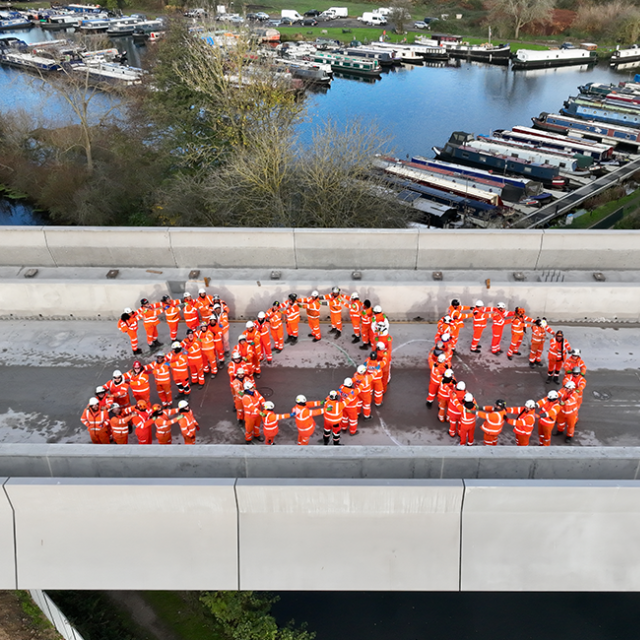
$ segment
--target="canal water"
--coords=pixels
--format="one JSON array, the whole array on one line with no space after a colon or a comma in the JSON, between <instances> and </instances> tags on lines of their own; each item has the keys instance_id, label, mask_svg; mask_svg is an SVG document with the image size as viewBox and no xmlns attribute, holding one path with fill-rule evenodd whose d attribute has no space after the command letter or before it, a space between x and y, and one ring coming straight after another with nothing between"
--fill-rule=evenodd
<instances>
[{"instance_id":1,"label":"canal water","mask_svg":"<svg viewBox=\"0 0 640 640\"><path fill-rule=\"evenodd\" d=\"M399 157L418 155L432 156L432 146L443 146L453 131L461 130L478 134L487 133L498 128L509 128L515 125L531 125L531 118L543 111L556 112L568 96L577 94L579 85L590 81L607 83L633 79L638 68L615 72L606 63L593 67L581 66L515 72L506 67L472 62L456 61L454 66L449 64L421 66L404 65L384 73L381 79L373 82L339 77L334 80L329 90L308 94L308 118L298 127L302 143L308 143L317 127L329 119L343 125L354 119L376 126L390 139L393 153ZM25 109L43 121L70 122L74 116L63 100L47 93L38 79L31 75L11 68L0 67L0 113ZM130 37L109 40L103 36L92 36L96 48L115 46L120 50L127 50L130 65L141 66L145 47L136 46ZM51 32L36 28L11 34L0 32L0 36L15 35L29 43L67 37L66 31ZM94 116L97 120L113 106L109 94L99 94L92 105ZM0 215L0 224L7 224L5 216Z\"/></svg>"}]
</instances>

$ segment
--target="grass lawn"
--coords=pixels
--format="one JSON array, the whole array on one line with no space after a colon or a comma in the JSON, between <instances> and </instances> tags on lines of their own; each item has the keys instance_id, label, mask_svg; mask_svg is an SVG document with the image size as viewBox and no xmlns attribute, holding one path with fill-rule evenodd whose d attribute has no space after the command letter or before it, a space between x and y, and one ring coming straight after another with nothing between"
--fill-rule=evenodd
<instances>
[{"instance_id":1,"label":"grass lawn","mask_svg":"<svg viewBox=\"0 0 640 640\"><path fill-rule=\"evenodd\" d=\"M640 203L640 190L637 190L632 193L622 198L608 202L590 212L586 213L575 219L573 223L567 228L576 229L586 229L609 215L620 208L633 203Z\"/></svg>"}]
</instances>

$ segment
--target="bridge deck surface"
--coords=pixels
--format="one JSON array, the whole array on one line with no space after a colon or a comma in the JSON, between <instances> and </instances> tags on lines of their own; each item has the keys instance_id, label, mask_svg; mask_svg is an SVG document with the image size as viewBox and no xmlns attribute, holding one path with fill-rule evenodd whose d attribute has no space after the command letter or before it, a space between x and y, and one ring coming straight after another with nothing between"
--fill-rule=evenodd
<instances>
[{"instance_id":1,"label":"bridge deck surface","mask_svg":"<svg viewBox=\"0 0 640 640\"><path fill-rule=\"evenodd\" d=\"M133 361L128 344L111 321L29 321L2 321L0 341L0 443L89 443L88 433L78 419L96 385L106 382L116 367L126 371ZM581 348L588 368L588 383L573 446L640 446L637 411L640 407L639 328L628 326L563 326L571 345ZM382 408L374 410L372 421L361 423L357 436L342 438L345 445L456 445L437 420L437 410L424 407L427 385L426 353L432 344L436 325L421 323L392 323L394 354L391 383ZM338 341L327 335L328 325L322 324L323 340L315 345L307 335L307 326L301 323L301 338L298 344L274 355L274 364L265 366L257 388L276 403L276 411L285 412L293 406L296 394L303 393L310 399L322 399L342 382L367 355L350 341L350 324ZM489 355L490 329L483 335L483 355L469 352L471 327L464 327L454 363L455 375L466 382L480 404L489 404L502 397L511 405L523 404L528 398L538 399L555 385L545 385L546 368L530 369L525 355L528 351L528 337L520 356L509 362L504 355ZM205 388L192 390L191 403L201 426L197 441L203 444L242 444L244 431L236 424L226 371L213 380L207 380ZM293 420L282 421L277 443L295 444L296 434ZM510 428L501 434L500 445L516 444ZM243 327L240 322L232 324L232 345ZM161 325L160 340L168 344L167 325ZM566 446L563 439L554 438L553 445ZM316 445L321 433L319 429L311 443ZM141 360L149 362L149 353L146 349ZM181 440L174 425L174 442Z\"/></svg>"}]
</instances>

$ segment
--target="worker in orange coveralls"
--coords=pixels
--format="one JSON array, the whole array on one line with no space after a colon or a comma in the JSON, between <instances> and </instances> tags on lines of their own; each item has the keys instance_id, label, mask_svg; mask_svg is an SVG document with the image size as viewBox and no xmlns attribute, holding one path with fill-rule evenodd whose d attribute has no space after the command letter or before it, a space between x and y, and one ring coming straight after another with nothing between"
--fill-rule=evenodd
<instances>
[{"instance_id":1,"label":"worker in orange coveralls","mask_svg":"<svg viewBox=\"0 0 640 640\"><path fill-rule=\"evenodd\" d=\"M527 325L533 323L533 319L525 315L525 310L521 307L516 307L514 315L511 320L511 341L507 353L507 357L510 361L514 355L521 355L519 350L523 340Z\"/></svg>"},{"instance_id":2,"label":"worker in orange coveralls","mask_svg":"<svg viewBox=\"0 0 640 640\"><path fill-rule=\"evenodd\" d=\"M121 332L127 334L130 340L132 350L134 355L138 355L142 353L142 351L139 347L138 340L138 320L140 316L130 308L125 308L120 320L118 322L118 327Z\"/></svg>"},{"instance_id":3,"label":"worker in orange coveralls","mask_svg":"<svg viewBox=\"0 0 640 640\"><path fill-rule=\"evenodd\" d=\"M255 385L250 381L245 381L243 387L242 395L241 397L243 408L245 428L245 444L251 444L252 440L256 439L260 441L264 439L260 434L261 418L260 414L265 401L262 395L255 389Z\"/></svg>"},{"instance_id":4,"label":"worker in orange coveralls","mask_svg":"<svg viewBox=\"0 0 640 640\"><path fill-rule=\"evenodd\" d=\"M579 401L580 397L576 389L576 385L572 380L568 380L559 393L561 401L561 409L558 415L556 423L557 429L556 435L560 436L566 432L565 442L570 442L574 436L576 424L578 419Z\"/></svg>"},{"instance_id":5,"label":"worker in orange coveralls","mask_svg":"<svg viewBox=\"0 0 640 640\"><path fill-rule=\"evenodd\" d=\"M112 436L115 444L122 445L128 444L128 436L132 429L131 421L132 415L134 411L134 407L122 407L117 404L113 404L111 411L112 416L110 419L110 424Z\"/></svg>"},{"instance_id":6,"label":"worker in orange coveralls","mask_svg":"<svg viewBox=\"0 0 640 640\"><path fill-rule=\"evenodd\" d=\"M129 385L125 378L120 370L117 369L113 371L112 379L107 382L103 385L112 398L114 402L124 408L129 405Z\"/></svg>"},{"instance_id":7,"label":"worker in orange coveralls","mask_svg":"<svg viewBox=\"0 0 640 640\"><path fill-rule=\"evenodd\" d=\"M320 315L321 303L318 291L314 290L309 297L303 299L302 301L307 313L307 318L310 330L309 337L312 337L314 342L321 340L320 320Z\"/></svg>"},{"instance_id":8,"label":"worker in orange coveralls","mask_svg":"<svg viewBox=\"0 0 640 640\"><path fill-rule=\"evenodd\" d=\"M172 352L167 355L166 359L171 368L174 380L178 389L179 395L189 395L191 391L189 380L189 364L187 352L183 348L181 342L176 341L171 344Z\"/></svg>"},{"instance_id":9,"label":"worker in orange coveralls","mask_svg":"<svg viewBox=\"0 0 640 640\"><path fill-rule=\"evenodd\" d=\"M202 353L204 368L204 373L209 373L212 379L216 377L218 370L218 355L215 342L215 336L213 332L209 330L211 320L206 323L202 323L199 328L195 333L196 338L200 343Z\"/></svg>"},{"instance_id":10,"label":"worker in orange coveralls","mask_svg":"<svg viewBox=\"0 0 640 640\"><path fill-rule=\"evenodd\" d=\"M194 305L198 310L200 316L201 322L209 323L208 322L214 312L213 307L214 302L212 296L208 295L204 288L200 288L197 297L195 298Z\"/></svg>"},{"instance_id":11,"label":"worker in orange coveralls","mask_svg":"<svg viewBox=\"0 0 640 640\"><path fill-rule=\"evenodd\" d=\"M273 402L269 401L265 401L263 406L262 419L262 424L265 442L266 445L273 445L276 437L279 431L279 421L283 419L287 419L291 417L291 414L279 414L275 413L275 406Z\"/></svg>"},{"instance_id":12,"label":"worker in orange coveralls","mask_svg":"<svg viewBox=\"0 0 640 640\"><path fill-rule=\"evenodd\" d=\"M316 424L314 418L316 416L322 415L323 409L319 406L323 403L320 401L314 401L308 402L304 395L298 395L296 398L296 404L292 409L290 413L292 417L295 417L296 425L298 432L298 440L297 444L301 446L307 446L315 430Z\"/></svg>"},{"instance_id":13,"label":"worker in orange coveralls","mask_svg":"<svg viewBox=\"0 0 640 640\"><path fill-rule=\"evenodd\" d=\"M160 302L150 303L148 299L144 298L140 300L141 306L138 310L138 315L143 321L144 328L146 333L148 346L152 349L163 345L158 339L158 332L157 328L160 322L159 316L163 311L163 304Z\"/></svg>"},{"instance_id":14,"label":"worker in orange coveralls","mask_svg":"<svg viewBox=\"0 0 640 640\"><path fill-rule=\"evenodd\" d=\"M362 364L357 367L356 373L353 377L354 384L358 391L359 396L358 403L358 416L362 411L363 419L366 420L371 419L371 407L373 391L373 376L368 370L366 365Z\"/></svg>"},{"instance_id":15,"label":"worker in orange coveralls","mask_svg":"<svg viewBox=\"0 0 640 640\"><path fill-rule=\"evenodd\" d=\"M437 394L438 404L439 409L438 414L438 420L444 423L447 419L447 409L450 397L455 388L457 382L454 377L454 373L452 369L446 369L439 386Z\"/></svg>"},{"instance_id":16,"label":"worker in orange coveralls","mask_svg":"<svg viewBox=\"0 0 640 640\"><path fill-rule=\"evenodd\" d=\"M485 328L487 327L487 322L493 310L492 307L485 307L482 300L478 300L474 308L466 317L473 317L473 336L470 349L472 352L479 353L481 348L480 341Z\"/></svg>"},{"instance_id":17,"label":"worker in orange coveralls","mask_svg":"<svg viewBox=\"0 0 640 640\"><path fill-rule=\"evenodd\" d=\"M352 343L356 343L360 341L361 329L361 321L362 303L359 298L359 294L354 291L351 295L348 307L353 332L352 339Z\"/></svg>"},{"instance_id":18,"label":"worker in orange coveralls","mask_svg":"<svg viewBox=\"0 0 640 640\"><path fill-rule=\"evenodd\" d=\"M81 416L81 421L88 430L92 443L97 444L110 444L109 430L110 431L109 415L106 409L100 408L98 398L92 397Z\"/></svg>"},{"instance_id":19,"label":"worker in orange coveralls","mask_svg":"<svg viewBox=\"0 0 640 640\"><path fill-rule=\"evenodd\" d=\"M278 353L282 351L284 347L284 330L283 325L284 321L283 316L283 312L281 307L279 301L274 301L272 305L265 314L265 320L269 323L269 327L274 344L274 350Z\"/></svg>"},{"instance_id":20,"label":"worker in orange coveralls","mask_svg":"<svg viewBox=\"0 0 640 640\"><path fill-rule=\"evenodd\" d=\"M289 299L284 308L284 313L286 321L287 340L285 341L287 344L296 345L298 338L300 315L300 306L297 298L297 294L291 293L288 297Z\"/></svg>"},{"instance_id":21,"label":"worker in orange coveralls","mask_svg":"<svg viewBox=\"0 0 640 640\"><path fill-rule=\"evenodd\" d=\"M183 296L183 308L182 310L184 319L188 329L195 330L200 323L198 309L190 293L186 291Z\"/></svg>"},{"instance_id":22,"label":"worker in orange coveralls","mask_svg":"<svg viewBox=\"0 0 640 640\"><path fill-rule=\"evenodd\" d=\"M460 418L462 407L462 402L466 392L466 383L463 381L459 381L451 391L448 401L446 414L449 425L449 434L452 438L458 435L458 423Z\"/></svg>"},{"instance_id":23,"label":"worker in orange coveralls","mask_svg":"<svg viewBox=\"0 0 640 640\"><path fill-rule=\"evenodd\" d=\"M513 313L506 310L506 306L504 302L498 302L492 313L492 335L491 352L496 355L502 353L501 343L504 327Z\"/></svg>"},{"instance_id":24,"label":"worker in orange coveralls","mask_svg":"<svg viewBox=\"0 0 640 640\"><path fill-rule=\"evenodd\" d=\"M428 392L426 400L426 406L430 409L436 396L445 371L449 368L444 354L440 354L438 357L436 362L431 369Z\"/></svg>"},{"instance_id":25,"label":"worker in orange coveralls","mask_svg":"<svg viewBox=\"0 0 640 640\"><path fill-rule=\"evenodd\" d=\"M329 393L323 404L324 421L323 438L323 445L328 445L331 439L336 446L340 446L341 425L343 417L343 413L346 406L346 400L336 391L332 389Z\"/></svg>"},{"instance_id":26,"label":"worker in orange coveralls","mask_svg":"<svg viewBox=\"0 0 640 640\"><path fill-rule=\"evenodd\" d=\"M460 438L460 445L473 446L474 442L476 421L476 412L477 406L471 393L466 392L460 404L460 417L458 421L458 430Z\"/></svg>"},{"instance_id":27,"label":"worker in orange coveralls","mask_svg":"<svg viewBox=\"0 0 640 640\"><path fill-rule=\"evenodd\" d=\"M572 348L568 356L563 363L563 366L566 373L571 372L574 368L578 367L582 375L585 376L587 371L587 368L585 363L581 356L580 349L576 348Z\"/></svg>"},{"instance_id":28,"label":"worker in orange coveralls","mask_svg":"<svg viewBox=\"0 0 640 640\"><path fill-rule=\"evenodd\" d=\"M341 426L343 432L348 429L351 436L356 435L358 423L358 408L359 394L358 390L355 386L352 378L345 378L345 379L339 390L339 397L344 401L345 405L343 412Z\"/></svg>"},{"instance_id":29,"label":"worker in orange coveralls","mask_svg":"<svg viewBox=\"0 0 640 640\"><path fill-rule=\"evenodd\" d=\"M181 400L178 404L178 410L177 419L183 438L185 445L195 445L196 441L196 433L200 428L186 400Z\"/></svg>"},{"instance_id":30,"label":"worker in orange coveralls","mask_svg":"<svg viewBox=\"0 0 640 640\"><path fill-rule=\"evenodd\" d=\"M585 376L581 372L580 367L576 366L563 377L562 384L564 388L567 382L572 381L576 386L576 393L578 400L578 411L582 403L584 391L587 383Z\"/></svg>"},{"instance_id":31,"label":"worker in orange coveralls","mask_svg":"<svg viewBox=\"0 0 640 640\"><path fill-rule=\"evenodd\" d=\"M552 334L555 332L549 327L545 318L537 318L533 323L531 327L531 338L529 360L529 367L542 366L542 357L547 333Z\"/></svg>"},{"instance_id":32,"label":"worker in orange coveralls","mask_svg":"<svg viewBox=\"0 0 640 640\"><path fill-rule=\"evenodd\" d=\"M132 369L125 374L125 379L128 383L131 389L135 401L144 400L150 407L150 390L149 377L140 361L138 360L133 362Z\"/></svg>"},{"instance_id":33,"label":"worker in orange coveralls","mask_svg":"<svg viewBox=\"0 0 640 640\"><path fill-rule=\"evenodd\" d=\"M171 407L172 401L171 376L171 371L170 367L166 362L166 358L164 354L158 353L155 357L156 362L146 365L145 370L150 372L154 377L157 393L163 408Z\"/></svg>"},{"instance_id":34,"label":"worker in orange coveralls","mask_svg":"<svg viewBox=\"0 0 640 640\"><path fill-rule=\"evenodd\" d=\"M242 400L245 380L245 370L241 367L236 370L235 376L230 381L230 386L235 409L237 417L238 424L244 424L244 409Z\"/></svg>"},{"instance_id":35,"label":"worker in orange coveralls","mask_svg":"<svg viewBox=\"0 0 640 640\"><path fill-rule=\"evenodd\" d=\"M194 330L188 328L186 337L181 344L187 353L191 380L191 384L199 384L199 388L203 388L205 383L204 374L204 364L202 351L200 343L196 338Z\"/></svg>"},{"instance_id":36,"label":"worker in orange coveralls","mask_svg":"<svg viewBox=\"0 0 640 640\"><path fill-rule=\"evenodd\" d=\"M255 325L255 330L259 336L260 348L264 359L270 364L272 363L273 359L271 344L271 339L270 324L266 317L266 313L262 311L258 313Z\"/></svg>"},{"instance_id":37,"label":"worker in orange coveralls","mask_svg":"<svg viewBox=\"0 0 640 640\"><path fill-rule=\"evenodd\" d=\"M363 343L360 347L361 350L365 350L370 349L371 335L371 326L373 319L374 312L370 300L366 299L362 305L360 321L361 335L361 339Z\"/></svg>"},{"instance_id":38,"label":"worker in orange coveralls","mask_svg":"<svg viewBox=\"0 0 640 640\"><path fill-rule=\"evenodd\" d=\"M169 328L171 341L175 341L177 338L180 319L180 300L170 298L168 295L164 295L161 300L162 304L162 310Z\"/></svg>"},{"instance_id":39,"label":"worker in orange coveralls","mask_svg":"<svg viewBox=\"0 0 640 640\"><path fill-rule=\"evenodd\" d=\"M342 310L347 301L344 295L340 293L340 287L333 287L330 294L325 294L322 298L329 305L331 328L330 333L335 333L334 338L337 339L341 336L342 330Z\"/></svg>"},{"instance_id":40,"label":"worker in orange coveralls","mask_svg":"<svg viewBox=\"0 0 640 640\"><path fill-rule=\"evenodd\" d=\"M514 427L513 429L516 439L517 446L528 446L535 425L536 417L536 403L532 400L527 400L524 406L512 407L507 408L506 413L511 415L515 415L515 418L507 418L506 423Z\"/></svg>"},{"instance_id":41,"label":"worker in orange coveralls","mask_svg":"<svg viewBox=\"0 0 640 640\"><path fill-rule=\"evenodd\" d=\"M571 350L570 344L564 337L563 333L560 329L550 341L548 356L548 376L546 382L559 382L559 375L565 359Z\"/></svg>"},{"instance_id":42,"label":"worker in orange coveralls","mask_svg":"<svg viewBox=\"0 0 640 640\"><path fill-rule=\"evenodd\" d=\"M167 445L172 443L172 436L171 425L179 421L180 417L175 417L178 413L177 409L164 410L161 405L157 404L152 406L152 411L149 420L151 426L155 427L156 438L159 444Z\"/></svg>"},{"instance_id":43,"label":"worker in orange coveralls","mask_svg":"<svg viewBox=\"0 0 640 640\"><path fill-rule=\"evenodd\" d=\"M537 412L539 416L538 425L539 442L540 446L550 446L551 442L551 434L559 413L562 407L560 403L558 391L550 390L545 398L541 399L536 403L538 410Z\"/></svg>"},{"instance_id":44,"label":"worker in orange coveralls","mask_svg":"<svg viewBox=\"0 0 640 640\"><path fill-rule=\"evenodd\" d=\"M481 428L484 433L484 444L487 446L497 446L498 438L502 430L505 422L506 404L504 400L498 399L493 407L489 406L485 406L482 410L477 410L477 416L484 419Z\"/></svg>"}]
</instances>

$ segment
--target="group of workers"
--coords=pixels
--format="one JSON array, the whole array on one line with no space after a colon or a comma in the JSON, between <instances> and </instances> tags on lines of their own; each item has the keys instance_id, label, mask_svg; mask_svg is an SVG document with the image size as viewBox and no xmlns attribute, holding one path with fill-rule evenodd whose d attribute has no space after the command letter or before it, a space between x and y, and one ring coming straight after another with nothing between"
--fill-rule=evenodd
<instances>
[{"instance_id":1,"label":"group of workers","mask_svg":"<svg viewBox=\"0 0 640 640\"><path fill-rule=\"evenodd\" d=\"M437 398L439 410L438 419L449 424L448 432L451 437L459 437L460 445L473 445L477 418L484 419L481 425L485 445L496 446L505 424L512 426L518 446L528 446L537 419L540 446L550 446L552 432L570 442L573 438L586 383L586 366L578 349L572 349L562 332L551 329L544 318L531 319L521 306L508 312L504 303L499 303L494 307L487 306L479 299L473 307L461 305L459 300L453 299L445 316L438 323L434 346L430 351L428 361L430 376L426 404L430 409ZM527 400L523 406L508 407L504 400L498 399L492 406L479 406L463 380L456 379L452 364L461 329L466 319L473 319L472 352L478 353L481 348L480 341L490 317L493 321L492 330L491 353L502 354L501 343L504 326L511 323L511 342L507 351L507 358L519 355L525 331L529 326L532 332L529 359L529 367L541 366L547 332L552 335L549 346L547 383L559 382L560 373L565 370L560 391L551 390L539 401Z\"/></svg>"},{"instance_id":2,"label":"group of workers","mask_svg":"<svg viewBox=\"0 0 640 640\"><path fill-rule=\"evenodd\" d=\"M258 313L255 321L248 321L233 350L228 368L233 399L239 423L245 426L245 442L251 443L255 438L272 445L282 416L295 418L299 444L307 444L315 426L314 415L325 415L325 445L333 438L334 444L340 444L340 425L355 435L359 413L366 419L370 418L372 396L376 405L380 405L390 377L391 339L388 320L379 305L373 306L369 300L360 301L358 293L344 294L335 286L330 293L321 295L317 290L304 299L291 292L284 304L277 301L265 312ZM186 292L182 301L165 296L157 303L143 297L137 310L125 309L118 323L119 330L129 337L133 354L137 356L142 353L138 340L139 323L143 325L150 350L154 352L162 346L158 338L158 326L162 315L167 323L172 341L169 353L156 352L152 363L144 365L137 359L129 372L114 371L112 379L97 388L81 418L90 433L92 442L126 444L134 430L140 444L151 444L154 425L159 444L171 444L171 424L179 423L185 444L195 444L195 433L199 428L188 403L192 388L204 388L206 374L215 379L229 354L229 306L217 295L210 295L201 288L195 298ZM290 414L275 414L273 402L265 402L255 387L255 379L261 376L263 362L270 363L286 344L295 345L298 340L301 308L306 310L310 333L315 343L321 340L320 311L322 305L329 306L332 333L336 339L343 335L342 310L348 308L353 330L352 343L362 342L361 349L370 350L370 355L352 378L347 378L339 391L334 391L326 398L330 406L326 412L322 402L309 402L299 395ZM159 404L151 404L150 374L154 377ZM177 409L173 409L172 378L181 397ZM181 314L187 328L184 340L177 340Z\"/></svg>"}]
</instances>

